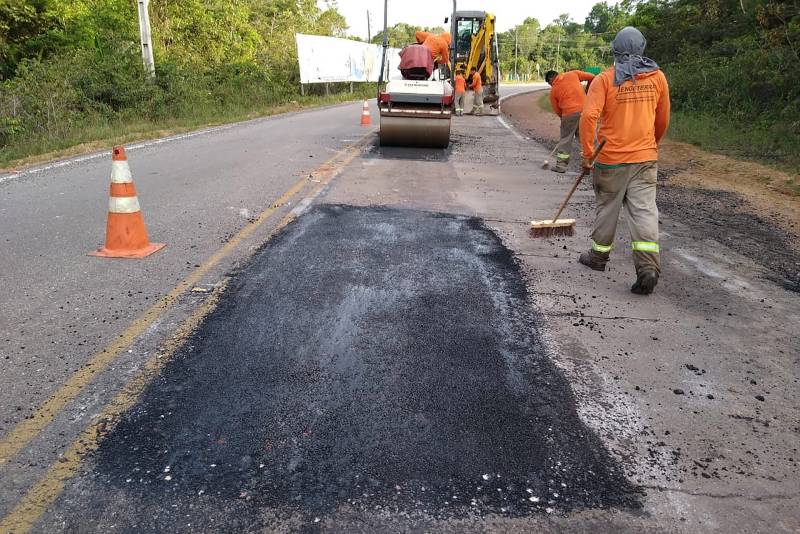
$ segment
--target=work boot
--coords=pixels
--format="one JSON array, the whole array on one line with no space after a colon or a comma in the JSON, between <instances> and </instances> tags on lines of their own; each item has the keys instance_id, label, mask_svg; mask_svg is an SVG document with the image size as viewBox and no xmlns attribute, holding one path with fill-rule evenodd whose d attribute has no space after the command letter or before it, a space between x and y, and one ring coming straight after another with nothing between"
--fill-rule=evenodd
<instances>
[{"instance_id":1,"label":"work boot","mask_svg":"<svg viewBox=\"0 0 800 534\"><path fill-rule=\"evenodd\" d=\"M657 284L659 276L655 270L649 269L643 269L638 274L637 279L631 288L631 292L635 294L646 295L651 294Z\"/></svg>"},{"instance_id":2,"label":"work boot","mask_svg":"<svg viewBox=\"0 0 800 534\"><path fill-rule=\"evenodd\" d=\"M556 163L552 170L559 173L564 173L567 171L570 159L570 155L559 151L556 155Z\"/></svg>"},{"instance_id":3,"label":"work boot","mask_svg":"<svg viewBox=\"0 0 800 534\"><path fill-rule=\"evenodd\" d=\"M579 258L579 263L585 265L594 270L601 271L605 271L607 260L608 262L608 254L603 254L590 250L590 251L582 253Z\"/></svg>"}]
</instances>

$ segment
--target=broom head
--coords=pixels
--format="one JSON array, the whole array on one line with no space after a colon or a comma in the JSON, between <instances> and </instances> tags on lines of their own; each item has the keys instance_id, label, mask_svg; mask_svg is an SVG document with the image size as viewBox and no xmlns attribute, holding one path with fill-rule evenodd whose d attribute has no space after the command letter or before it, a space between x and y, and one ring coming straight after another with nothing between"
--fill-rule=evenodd
<instances>
[{"instance_id":1,"label":"broom head","mask_svg":"<svg viewBox=\"0 0 800 534\"><path fill-rule=\"evenodd\" d=\"M548 220L532 221L530 231L531 237L536 238L569 237L574 235L575 231L576 219L557 219L556 221Z\"/></svg>"}]
</instances>

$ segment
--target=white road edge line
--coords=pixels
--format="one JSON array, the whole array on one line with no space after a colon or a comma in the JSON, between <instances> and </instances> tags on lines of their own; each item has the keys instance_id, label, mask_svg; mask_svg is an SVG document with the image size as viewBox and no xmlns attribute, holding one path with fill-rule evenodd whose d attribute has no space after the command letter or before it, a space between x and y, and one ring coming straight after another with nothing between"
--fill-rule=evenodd
<instances>
[{"instance_id":1,"label":"white road edge line","mask_svg":"<svg viewBox=\"0 0 800 534\"><path fill-rule=\"evenodd\" d=\"M105 150L96 153L64 160L53 163L0 177L0 183L29 175L42 173L50 170L109 156L109 152ZM126 151L132 151L169 142L178 141L231 129L241 123L235 123L202 130L141 142L126 146Z\"/></svg>"},{"instance_id":2,"label":"white road edge line","mask_svg":"<svg viewBox=\"0 0 800 534\"><path fill-rule=\"evenodd\" d=\"M502 125L507 129L518 139L523 141L527 139L527 138L518 133L515 128L514 128L505 121L502 117L503 116L498 115L497 118L501 125Z\"/></svg>"}]
</instances>

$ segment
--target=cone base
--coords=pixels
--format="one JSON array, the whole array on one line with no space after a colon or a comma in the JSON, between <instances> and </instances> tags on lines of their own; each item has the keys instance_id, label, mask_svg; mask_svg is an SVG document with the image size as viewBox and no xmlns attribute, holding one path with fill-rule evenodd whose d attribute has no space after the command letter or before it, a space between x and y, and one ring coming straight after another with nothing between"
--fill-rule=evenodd
<instances>
[{"instance_id":1,"label":"cone base","mask_svg":"<svg viewBox=\"0 0 800 534\"><path fill-rule=\"evenodd\" d=\"M117 258L140 259L148 256L156 252L166 245L163 243L150 243L149 245L143 248L135 250L111 250L104 247L88 253L89 256L112 258Z\"/></svg>"}]
</instances>

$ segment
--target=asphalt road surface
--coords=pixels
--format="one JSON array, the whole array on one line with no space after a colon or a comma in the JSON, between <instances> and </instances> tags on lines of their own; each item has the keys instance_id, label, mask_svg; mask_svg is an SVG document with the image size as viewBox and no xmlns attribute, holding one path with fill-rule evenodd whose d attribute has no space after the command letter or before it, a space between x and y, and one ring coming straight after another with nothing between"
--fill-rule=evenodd
<instances>
[{"instance_id":1,"label":"asphalt road surface","mask_svg":"<svg viewBox=\"0 0 800 534\"><path fill-rule=\"evenodd\" d=\"M358 124L357 104L259 120L197 136L127 150L131 168L151 240L167 243L167 248L144 262L100 261L85 254L103 243L107 213L110 158L105 156L0 181L0 225L3 229L3 255L0 269L4 290L0 296L1 309L15 311L3 317L2 331L5 380L0 399L0 432L19 422L54 391L60 382L121 331L135 318L213 254L232 235L260 213L302 177L306 176L335 153L366 133Z\"/></svg>"},{"instance_id":2,"label":"asphalt road surface","mask_svg":"<svg viewBox=\"0 0 800 534\"><path fill-rule=\"evenodd\" d=\"M327 205L309 212L282 232L243 269L215 311L121 423L103 441L86 473L69 485L48 529L132 532L204 531L221 524L230 530L270 530L276 526L261 512L268 507L279 519L297 514L306 522L323 520L343 506L369 514L375 511L453 517L499 513L515 516L598 507L639 507L635 492L595 435L580 422L566 379L546 356L536 327L540 320L527 308L525 287L513 257L494 234L475 219L412 211Z\"/></svg>"},{"instance_id":3,"label":"asphalt road surface","mask_svg":"<svg viewBox=\"0 0 800 534\"><path fill-rule=\"evenodd\" d=\"M593 203L588 185L578 191L569 211L579 222L575 238L531 240L527 221L550 215L572 179L540 169L547 151L495 116L455 118L449 150L380 149L373 129L359 127L360 103L244 123L128 150L150 236L168 247L143 261L105 260L84 255L102 242L110 161L105 155L0 177L0 224L4 229L2 334L0 393L0 532L342 532L795 532L799 530L797 340L800 313L795 294L762 277L759 267L720 240L699 238L686 221L662 217L664 278L653 297L631 296L632 274L626 236L621 234L607 273L584 270L574 259L586 246Z\"/></svg>"}]
</instances>

